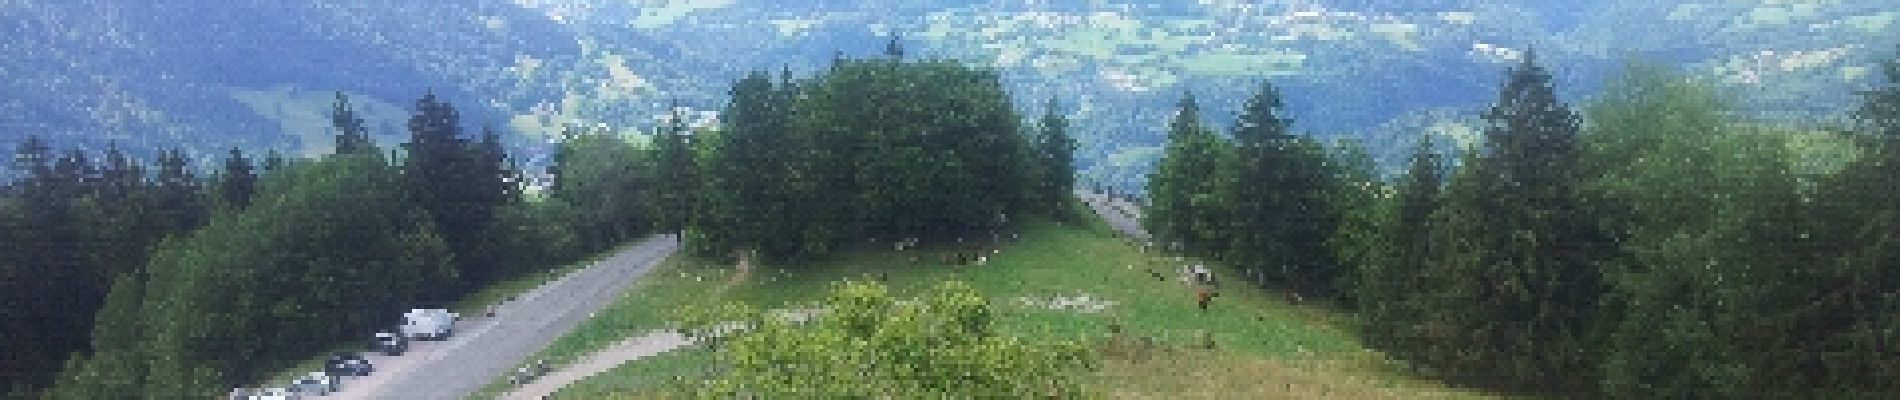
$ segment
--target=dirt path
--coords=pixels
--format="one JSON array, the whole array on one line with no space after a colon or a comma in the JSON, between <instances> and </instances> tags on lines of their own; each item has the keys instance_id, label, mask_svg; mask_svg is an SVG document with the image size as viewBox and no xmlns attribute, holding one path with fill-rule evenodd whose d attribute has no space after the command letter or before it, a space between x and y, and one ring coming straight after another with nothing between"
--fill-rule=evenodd
<instances>
[{"instance_id":1,"label":"dirt path","mask_svg":"<svg viewBox=\"0 0 1900 400\"><path fill-rule=\"evenodd\" d=\"M643 335L629 338L603 349L579 358L575 362L550 373L500 397L507 400L538 400L554 394L566 386L601 373L628 362L682 348L696 343L699 339L689 339L673 330L653 330ZM816 310L774 310L794 322L807 321L816 314ZM725 322L726 329L734 329L739 325L735 322Z\"/></svg>"},{"instance_id":2,"label":"dirt path","mask_svg":"<svg viewBox=\"0 0 1900 400\"><path fill-rule=\"evenodd\" d=\"M678 240L670 235L660 235L643 241L610 257L527 292L516 300L499 306L495 318L466 318L458 323L453 337L442 342L414 342L408 354L395 357L366 355L376 370L368 377L344 381L342 390L324 398L330 399L463 399L520 363L523 359L574 327L608 304L654 266L676 251Z\"/></svg>"}]
</instances>

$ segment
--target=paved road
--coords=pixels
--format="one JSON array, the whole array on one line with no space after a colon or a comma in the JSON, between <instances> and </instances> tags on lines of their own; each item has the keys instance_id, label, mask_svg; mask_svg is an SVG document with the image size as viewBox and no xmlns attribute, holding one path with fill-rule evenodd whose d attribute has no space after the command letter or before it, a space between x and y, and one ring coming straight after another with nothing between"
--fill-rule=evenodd
<instances>
[{"instance_id":1,"label":"paved road","mask_svg":"<svg viewBox=\"0 0 1900 400\"><path fill-rule=\"evenodd\" d=\"M453 338L439 342L413 342L410 353L397 357L366 355L376 369L371 376L345 381L341 392L322 398L329 399L462 399L521 363L524 359L610 303L653 267L678 249L677 237L660 235L645 240L608 258L530 291L498 308L495 318L465 318L457 324Z\"/></svg>"},{"instance_id":2,"label":"paved road","mask_svg":"<svg viewBox=\"0 0 1900 400\"><path fill-rule=\"evenodd\" d=\"M1141 211L1136 204L1124 200L1112 198L1084 190L1077 190L1076 195L1083 200L1112 227L1125 235L1146 242L1153 238L1142 229L1140 220L1141 216Z\"/></svg>"}]
</instances>

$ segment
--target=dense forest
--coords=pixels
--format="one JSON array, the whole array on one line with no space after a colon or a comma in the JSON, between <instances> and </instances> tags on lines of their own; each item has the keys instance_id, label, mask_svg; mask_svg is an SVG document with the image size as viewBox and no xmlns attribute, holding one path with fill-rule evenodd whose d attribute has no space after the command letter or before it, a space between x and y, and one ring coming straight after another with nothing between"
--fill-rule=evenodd
<instances>
[{"instance_id":1,"label":"dense forest","mask_svg":"<svg viewBox=\"0 0 1900 400\"><path fill-rule=\"evenodd\" d=\"M6 378L16 395L44 388L51 398L202 397L235 383L251 381L337 343L361 340L374 330L391 328L403 308L446 305L466 293L508 277L571 262L616 242L577 228L582 216L568 201L525 198L519 174L493 131L464 135L454 107L427 94L417 101L403 152L385 152L373 142L345 96L338 95L333 110L337 153L314 159L288 159L273 153L257 161L233 148L219 169L204 175L182 150L161 150L154 172L112 147L97 161L78 149L57 153L32 136L19 145L13 160L22 178L8 184L0 215L7 246L0 255L7 345ZM554 198L575 197L557 189Z\"/></svg>"},{"instance_id":2,"label":"dense forest","mask_svg":"<svg viewBox=\"0 0 1900 400\"><path fill-rule=\"evenodd\" d=\"M860 239L903 235L937 237L1000 226L1010 214L1073 217L1067 198L1073 184L1072 149L1063 118L1052 108L1035 127L1025 127L993 72L945 60L905 60L895 41L884 58L840 59L828 70L806 79L755 73L734 84L723 129L690 129L678 113L647 135L623 136L610 129L570 128L555 153L546 187L534 191L493 130L467 135L454 106L428 94L416 102L400 149L380 149L346 97L338 93L331 112L337 152L314 159L289 159L273 153L258 161L233 148L218 171L198 171L183 150L162 150L153 172L113 148L100 161L77 149L58 154L33 136L17 146L14 166L22 178L8 183L0 210L0 232L10 244L1 258L7 351L6 379L16 396L39 391L52 398L203 397L232 385L261 379L291 362L394 325L401 309L446 305L493 282L572 262L650 233L683 232L695 253L718 258L757 253L761 261L790 264L819 258Z\"/></svg>"},{"instance_id":3,"label":"dense forest","mask_svg":"<svg viewBox=\"0 0 1900 400\"><path fill-rule=\"evenodd\" d=\"M1146 224L1166 248L1231 263L1265 286L1303 296L1318 296L1359 313L1364 341L1427 374L1478 388L1581 398L1884 398L1900 391L1900 254L1895 251L1900 112L1900 60L1885 63L1886 85L1865 95L1851 126L1801 128L1753 123L1735 117L1728 99L1692 77L1634 62L1600 96L1576 110L1557 97L1549 74L1532 53L1510 71L1494 104L1483 111L1482 139L1466 147L1428 141L1419 147L1405 173L1388 180L1375 176L1356 142L1327 144L1293 132L1276 88L1264 83L1224 138L1200 122L1193 96L1184 97L1170 126L1168 151L1151 177ZM1797 152L1802 135L1830 135L1853 143L1852 152L1814 155Z\"/></svg>"}]
</instances>

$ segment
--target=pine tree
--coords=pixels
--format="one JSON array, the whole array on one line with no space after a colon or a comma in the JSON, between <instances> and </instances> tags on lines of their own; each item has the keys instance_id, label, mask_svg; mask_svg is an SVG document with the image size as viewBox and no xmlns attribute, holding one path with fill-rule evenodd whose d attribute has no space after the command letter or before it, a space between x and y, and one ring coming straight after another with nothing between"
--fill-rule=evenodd
<instances>
[{"instance_id":1,"label":"pine tree","mask_svg":"<svg viewBox=\"0 0 1900 400\"><path fill-rule=\"evenodd\" d=\"M492 206L482 192L494 186L483 175L492 171L479 165L480 160L468 139L462 136L458 113L450 103L439 101L431 91L418 100L415 112L408 121L411 140L404 144L403 174L409 185L409 192L442 234L452 253L464 284L479 284L490 278L495 267L484 248L486 240L482 235L492 217ZM440 292L429 295L431 301L445 301L455 291L464 287L444 285Z\"/></svg>"},{"instance_id":2,"label":"pine tree","mask_svg":"<svg viewBox=\"0 0 1900 400\"><path fill-rule=\"evenodd\" d=\"M1069 218L1073 210L1068 209L1075 184L1075 174L1074 159L1075 143L1068 133L1068 121L1061 113L1056 99L1050 98L1047 104L1045 113L1039 124L1040 130L1036 143L1038 159L1045 172L1040 174L1041 184L1040 199L1045 203L1045 207L1059 219Z\"/></svg>"},{"instance_id":3,"label":"pine tree","mask_svg":"<svg viewBox=\"0 0 1900 400\"><path fill-rule=\"evenodd\" d=\"M108 202L118 202L131 201L130 197L144 188L144 172L143 167L139 165L118 148L117 143L109 144L105 157L105 163L102 167L100 184L102 192L102 198Z\"/></svg>"},{"instance_id":4,"label":"pine tree","mask_svg":"<svg viewBox=\"0 0 1900 400\"><path fill-rule=\"evenodd\" d=\"M1412 157L1408 171L1401 180L1392 220L1381 234L1385 254L1380 255L1377 262L1362 266L1357 293L1363 334L1369 345L1401 359L1418 359L1424 335L1418 324L1424 320L1418 317L1426 305L1418 301L1419 294L1430 289L1420 287L1428 267L1429 251L1432 242L1430 221L1440 206L1443 169L1438 156L1428 141L1422 141Z\"/></svg>"},{"instance_id":5,"label":"pine tree","mask_svg":"<svg viewBox=\"0 0 1900 400\"><path fill-rule=\"evenodd\" d=\"M191 161L182 149L174 148L162 151L156 163L157 170L154 183L157 199L156 207L161 216L163 231L170 232L178 232L193 229L203 224L208 216L208 208L202 193L202 184L190 165Z\"/></svg>"},{"instance_id":6,"label":"pine tree","mask_svg":"<svg viewBox=\"0 0 1900 400\"><path fill-rule=\"evenodd\" d=\"M707 197L713 212L696 224L707 236L706 252L715 254L733 250L748 251L762 248L772 233L782 231L772 225L784 221L776 220L770 210L784 201L782 191L772 188L784 180L785 161L778 157L778 137L784 134L775 122L778 118L773 103L776 95L770 78L761 72L753 72L735 83L730 91L731 101L721 114L723 130L719 137L719 144L706 163Z\"/></svg>"},{"instance_id":7,"label":"pine tree","mask_svg":"<svg viewBox=\"0 0 1900 400\"><path fill-rule=\"evenodd\" d=\"M1177 105L1177 112L1170 124L1168 143L1162 158L1150 176L1148 192L1152 201L1144 210L1144 224L1157 240L1172 249L1178 248L1192 254L1215 254L1217 249L1224 247L1219 234L1226 231L1221 199L1217 192L1219 167L1228 152L1227 144L1201 124L1198 106L1191 93L1186 93Z\"/></svg>"},{"instance_id":8,"label":"pine tree","mask_svg":"<svg viewBox=\"0 0 1900 400\"><path fill-rule=\"evenodd\" d=\"M887 43L885 49L886 56L893 60L901 60L904 55L904 50L900 42L901 37L893 35L891 39Z\"/></svg>"},{"instance_id":9,"label":"pine tree","mask_svg":"<svg viewBox=\"0 0 1900 400\"><path fill-rule=\"evenodd\" d=\"M48 144L37 135L29 135L17 148L12 161L12 167L22 175L23 186L35 186L44 184L45 180L50 179L54 157L52 150Z\"/></svg>"},{"instance_id":10,"label":"pine tree","mask_svg":"<svg viewBox=\"0 0 1900 400\"><path fill-rule=\"evenodd\" d=\"M242 209L248 206L255 189L257 178L253 171L252 161L243 155L240 149L233 147L230 151L225 163L219 185L221 200L227 205L236 209Z\"/></svg>"},{"instance_id":11,"label":"pine tree","mask_svg":"<svg viewBox=\"0 0 1900 400\"><path fill-rule=\"evenodd\" d=\"M267 154L262 165L263 171L268 172L276 171L285 166L286 161L282 154L275 149L270 149Z\"/></svg>"},{"instance_id":12,"label":"pine tree","mask_svg":"<svg viewBox=\"0 0 1900 400\"><path fill-rule=\"evenodd\" d=\"M1358 269L1382 261L1385 243L1381 237L1383 224L1389 212L1389 201L1382 199L1388 188L1377 172L1378 166L1363 141L1355 138L1342 138L1320 157L1326 183L1323 188L1325 209L1332 212L1331 226L1325 241L1331 268L1319 270L1315 277L1321 283L1345 305L1356 306L1359 281ZM1328 222L1324 218L1314 222Z\"/></svg>"},{"instance_id":13,"label":"pine tree","mask_svg":"<svg viewBox=\"0 0 1900 400\"><path fill-rule=\"evenodd\" d=\"M380 154L380 151L370 138L364 125L364 121L355 115L346 95L339 91L336 96L331 115L332 126L337 130L334 154Z\"/></svg>"},{"instance_id":14,"label":"pine tree","mask_svg":"<svg viewBox=\"0 0 1900 400\"><path fill-rule=\"evenodd\" d=\"M1326 165L1327 155L1315 140L1290 133L1291 119L1284 116L1281 94L1269 83L1263 82L1254 96L1244 105L1233 134L1237 144L1235 156L1225 161L1224 200L1231 208L1231 217L1221 231L1222 239L1229 241L1226 254L1229 260L1246 269L1292 286L1295 292L1308 295L1329 293L1339 266L1325 242L1336 229L1338 216L1329 197L1334 178Z\"/></svg>"},{"instance_id":15,"label":"pine tree","mask_svg":"<svg viewBox=\"0 0 1900 400\"><path fill-rule=\"evenodd\" d=\"M652 193L657 196L650 204L656 208L653 213L661 231L665 233L680 233L694 211L692 199L696 196L695 189L697 182L693 172L698 168L689 144L688 130L682 108L675 103L667 125L653 137L655 166L659 189Z\"/></svg>"},{"instance_id":16,"label":"pine tree","mask_svg":"<svg viewBox=\"0 0 1900 400\"><path fill-rule=\"evenodd\" d=\"M1454 181L1454 195L1446 211L1453 224L1442 237L1455 242L1446 248L1438 270L1458 285L1440 306L1452 336L1441 346L1441 356L1446 371L1461 379L1483 379L1506 388L1577 393L1594 389L1600 354L1594 347L1599 339L1598 303L1604 290L1597 262L1616 253L1594 217L1583 213L1576 187L1578 115L1557 100L1549 72L1536 63L1535 52L1527 51L1522 63L1512 70L1497 102L1485 112L1484 145L1467 165L1468 175Z\"/></svg>"}]
</instances>

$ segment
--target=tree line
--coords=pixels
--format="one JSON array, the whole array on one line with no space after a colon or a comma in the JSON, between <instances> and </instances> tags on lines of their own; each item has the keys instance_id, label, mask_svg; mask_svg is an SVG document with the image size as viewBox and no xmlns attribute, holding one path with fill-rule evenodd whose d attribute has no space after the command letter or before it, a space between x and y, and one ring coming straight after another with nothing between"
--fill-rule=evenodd
<instances>
[{"instance_id":1,"label":"tree line","mask_svg":"<svg viewBox=\"0 0 1900 400\"><path fill-rule=\"evenodd\" d=\"M1389 181L1370 173L1362 151L1349 142L1328 147L1309 135L1290 135L1278 92L1267 83L1246 103L1229 140L1200 124L1192 96L1184 97L1170 131L1165 157L1151 176L1146 224L1163 246L1233 264L1264 285L1326 298L1357 311L1364 342L1430 375L1464 385L1561 397L1666 398L1883 398L1900 392L1900 288L1900 158L1900 61L1885 62L1886 84L1866 93L1850 127L1806 128L1755 124L1735 118L1725 97L1690 76L1635 62L1598 97L1578 110L1558 99L1548 72L1529 51L1508 75L1496 101L1482 113L1482 138L1467 147L1423 140L1404 173ZM1816 155L1797 151L1804 135L1852 143L1849 151Z\"/></svg>"},{"instance_id":2,"label":"tree line","mask_svg":"<svg viewBox=\"0 0 1900 400\"><path fill-rule=\"evenodd\" d=\"M572 183L532 197L524 191L524 176L491 128L467 135L455 107L429 93L418 100L407 125L410 135L399 151L386 152L374 143L346 97L339 93L330 115L336 132L336 153L310 159L287 158L272 152L260 162L233 148L219 170L204 178L181 149L161 150L153 172L113 147L97 162L76 149L57 156L44 141L30 136L17 148L14 165L21 178L7 184L0 206L0 234L12 245L0 250L5 324L7 381L14 395L40 394L48 398L202 397L218 395L234 384L255 381L334 344L364 341L376 330L394 329L402 309L445 306L493 282L573 262L652 230L650 223L635 224L608 236L593 226L602 206ZM597 167L569 160L566 170L582 171ZM652 204L639 197L614 203ZM557 181L573 182L557 169Z\"/></svg>"},{"instance_id":3,"label":"tree line","mask_svg":"<svg viewBox=\"0 0 1900 400\"><path fill-rule=\"evenodd\" d=\"M901 46L893 39L884 58L838 59L811 78L797 79L784 71L776 81L766 72L752 72L732 85L731 98L722 113L721 130L692 134L692 144L678 144L679 135L658 135L658 156L680 152L687 168L661 168L664 180L682 186L665 189L687 193L675 209L692 210L668 229L683 228L688 248L700 255L728 258L755 254L761 262L794 263L819 257L865 241L947 240L1005 227L1012 218L1073 216L1073 141L1054 99L1039 122L1027 125L1017 113L996 72L941 59L904 59Z\"/></svg>"}]
</instances>

